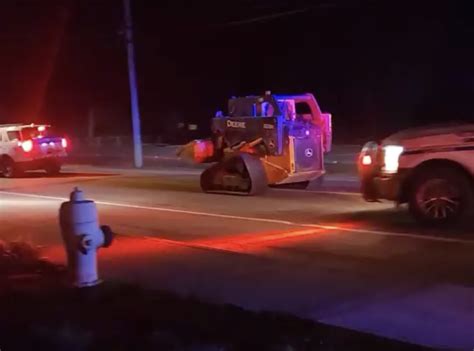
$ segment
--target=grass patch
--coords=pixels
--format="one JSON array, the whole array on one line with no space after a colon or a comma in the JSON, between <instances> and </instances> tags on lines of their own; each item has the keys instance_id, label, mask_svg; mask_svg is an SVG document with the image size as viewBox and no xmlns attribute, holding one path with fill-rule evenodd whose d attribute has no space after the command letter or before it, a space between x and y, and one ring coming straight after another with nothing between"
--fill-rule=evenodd
<instances>
[{"instance_id":1,"label":"grass patch","mask_svg":"<svg viewBox=\"0 0 474 351\"><path fill-rule=\"evenodd\" d=\"M81 290L69 288L64 283L67 274L63 268L41 260L34 248L22 243L6 244L2 242L0 267L7 266L0 273L0 348L7 350L48 350L52 351L113 350L197 350L201 351L224 350L362 350L417 350L422 348L399 342L313 322L285 314L272 312L253 312L231 305L218 305L204 302L191 297L183 297L160 291L147 290L130 284L109 283Z\"/></svg>"},{"instance_id":2,"label":"grass patch","mask_svg":"<svg viewBox=\"0 0 474 351\"><path fill-rule=\"evenodd\" d=\"M319 324L280 313L268 312L255 313L230 305L214 305L191 298L185 298L162 292L148 291L132 285L106 284L82 291L76 291L62 287L48 287L34 294L17 291L13 294L1 296L0 339L7 350L21 349L76 350L292 350L415 350L420 348L386 339L343 329Z\"/></svg>"}]
</instances>

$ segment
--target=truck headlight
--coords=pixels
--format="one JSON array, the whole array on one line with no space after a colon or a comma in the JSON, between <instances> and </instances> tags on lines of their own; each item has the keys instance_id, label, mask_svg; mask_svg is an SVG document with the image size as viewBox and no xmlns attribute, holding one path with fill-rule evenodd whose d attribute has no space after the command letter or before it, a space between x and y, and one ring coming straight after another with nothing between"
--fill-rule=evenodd
<instances>
[{"instance_id":1,"label":"truck headlight","mask_svg":"<svg viewBox=\"0 0 474 351\"><path fill-rule=\"evenodd\" d=\"M395 173L398 171L400 154L401 155L405 149L401 146L395 145L388 145L383 147L384 155L384 165L382 170L387 173Z\"/></svg>"},{"instance_id":2,"label":"truck headlight","mask_svg":"<svg viewBox=\"0 0 474 351\"><path fill-rule=\"evenodd\" d=\"M367 166L368 166L372 165L373 161L373 160L371 155L363 155L361 159L361 161L362 165Z\"/></svg>"}]
</instances>

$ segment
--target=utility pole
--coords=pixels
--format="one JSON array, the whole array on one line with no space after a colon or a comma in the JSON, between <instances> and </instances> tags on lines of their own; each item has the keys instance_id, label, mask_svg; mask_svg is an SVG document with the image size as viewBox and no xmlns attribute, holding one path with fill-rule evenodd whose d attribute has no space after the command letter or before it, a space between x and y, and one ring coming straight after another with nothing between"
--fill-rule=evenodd
<instances>
[{"instance_id":1,"label":"utility pole","mask_svg":"<svg viewBox=\"0 0 474 351\"><path fill-rule=\"evenodd\" d=\"M137 82L135 66L133 35L132 21L130 0L123 0L125 25L125 36L127 49L129 81L130 91L133 136L134 156L134 163L136 168L141 168L143 164L140 118L138 99Z\"/></svg>"}]
</instances>

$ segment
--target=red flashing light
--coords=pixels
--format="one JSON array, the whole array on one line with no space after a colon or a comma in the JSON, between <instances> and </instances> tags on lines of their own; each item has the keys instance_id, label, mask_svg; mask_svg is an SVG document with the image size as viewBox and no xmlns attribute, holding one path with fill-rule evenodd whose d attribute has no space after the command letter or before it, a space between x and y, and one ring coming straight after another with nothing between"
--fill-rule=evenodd
<instances>
[{"instance_id":1,"label":"red flashing light","mask_svg":"<svg viewBox=\"0 0 474 351\"><path fill-rule=\"evenodd\" d=\"M68 143L67 139L63 138L62 137L61 144L64 149L67 148L68 144Z\"/></svg>"}]
</instances>

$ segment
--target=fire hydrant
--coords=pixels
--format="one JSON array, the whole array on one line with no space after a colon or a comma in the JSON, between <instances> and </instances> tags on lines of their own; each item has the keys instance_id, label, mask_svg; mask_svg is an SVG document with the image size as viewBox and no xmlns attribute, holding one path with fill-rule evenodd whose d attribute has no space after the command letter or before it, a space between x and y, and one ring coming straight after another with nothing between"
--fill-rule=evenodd
<instances>
[{"instance_id":1,"label":"fire hydrant","mask_svg":"<svg viewBox=\"0 0 474 351\"><path fill-rule=\"evenodd\" d=\"M98 275L97 266L97 250L101 247L109 247L112 243L114 235L109 226L99 226L98 215L96 204L91 200L86 200L82 191L76 187L70 195L70 201L63 203L60 208L59 217L61 232L67 255L68 269L74 284L77 287L88 287L96 285L101 282Z\"/></svg>"}]
</instances>

